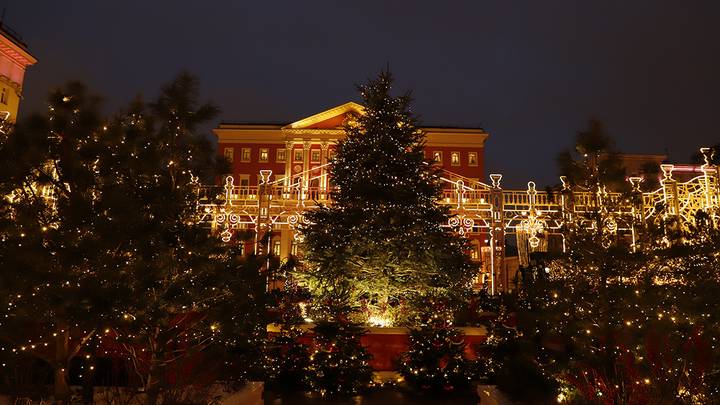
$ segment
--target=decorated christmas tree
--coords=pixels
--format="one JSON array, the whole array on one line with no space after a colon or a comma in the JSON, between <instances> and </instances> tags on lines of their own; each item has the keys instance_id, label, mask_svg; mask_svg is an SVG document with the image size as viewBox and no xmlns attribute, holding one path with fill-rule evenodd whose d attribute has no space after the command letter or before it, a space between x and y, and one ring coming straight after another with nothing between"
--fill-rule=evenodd
<instances>
[{"instance_id":1,"label":"decorated christmas tree","mask_svg":"<svg viewBox=\"0 0 720 405\"><path fill-rule=\"evenodd\" d=\"M210 105L198 105L197 81L192 76L183 75L162 90L160 97L148 107L138 102L112 120L101 119L96 99L76 83L51 95L49 116L32 118L1 139L0 193L8 200L0 209L0 283L3 316L0 325L0 347L6 351L28 353L46 361L55 371L55 400L62 401L69 397L68 377L72 358L101 351L126 360L153 404L170 375L178 376L179 365L199 359L200 352L219 342L234 344L258 337L265 284L258 271L264 260L243 260L237 246L225 244L198 223L195 197L199 180L210 181L224 168L207 139L196 132L198 126L215 115L216 109Z\"/></svg>"},{"instance_id":2,"label":"decorated christmas tree","mask_svg":"<svg viewBox=\"0 0 720 405\"><path fill-rule=\"evenodd\" d=\"M400 370L401 374L411 387L418 392L444 395L462 392L469 388L471 380L475 377L473 363L467 360L464 353L466 344L462 333L452 327L450 322L443 316L437 317L427 316L423 325L418 328L411 329L409 337L409 350L401 357Z\"/></svg>"},{"instance_id":3,"label":"decorated christmas tree","mask_svg":"<svg viewBox=\"0 0 720 405\"><path fill-rule=\"evenodd\" d=\"M0 135L0 269L0 352L33 357L45 361L54 373L54 394L57 401L66 400L70 394L68 383L70 362L80 354L92 337L110 317L109 311L116 296L114 291L106 288L103 277L96 271L105 263L98 254L110 243L117 241L117 234L107 241L96 229L97 222L109 220L100 199L103 180L98 171L97 163L109 157L102 140L103 122L97 97L92 95L80 84L72 83L50 94L48 116L32 116ZM0 374L14 375L4 361L0 366Z\"/></svg>"},{"instance_id":4,"label":"decorated christmas tree","mask_svg":"<svg viewBox=\"0 0 720 405\"><path fill-rule=\"evenodd\" d=\"M269 337L265 351L265 357L266 389L275 393L290 393L300 391L306 391L310 386L310 361L311 355L309 343L310 338L303 342L304 338L308 331L300 327L305 323L301 305L307 297L303 290L294 283L286 280L283 290L278 299L277 307L279 319L275 323L279 330Z\"/></svg>"},{"instance_id":5,"label":"decorated christmas tree","mask_svg":"<svg viewBox=\"0 0 720 405\"><path fill-rule=\"evenodd\" d=\"M315 337L315 350L311 356L310 377L310 386L313 391L329 397L350 396L358 394L372 382L372 369L369 364L371 356L361 345L360 338L365 332L361 326L343 319L319 322L313 330Z\"/></svg>"},{"instance_id":6,"label":"decorated christmas tree","mask_svg":"<svg viewBox=\"0 0 720 405\"><path fill-rule=\"evenodd\" d=\"M212 181L224 168L206 137L197 132L199 126L216 115L217 109L210 104L199 104L197 78L183 74L162 89L158 98L147 106L137 103L111 123L104 138L117 161L101 162L99 173L114 178L103 189L112 222L102 222L97 226L107 230L113 228L122 235L122 243L118 244L105 271L112 274L113 287L122 296L112 308L116 319L123 320L109 331L122 354L128 357L152 403L164 385L180 379L177 366L191 359L200 360L199 353L222 341L240 348L257 339L264 323L261 315L265 282L259 272L265 261L256 257L243 258L239 240L226 244L199 223L195 198L199 181ZM205 372L210 370L209 362L204 365Z\"/></svg>"},{"instance_id":7,"label":"decorated christmas tree","mask_svg":"<svg viewBox=\"0 0 720 405\"><path fill-rule=\"evenodd\" d=\"M562 166L578 191L589 191L595 205L582 218L566 225L567 252L542 264L544 276L528 279L518 304L518 333L497 346L524 348L523 353L530 353L543 374L549 373L563 385L557 399L593 403L706 403L716 396L718 359L714 352L718 336L718 319L713 308L717 300L710 291L719 287L717 254L718 232L710 213L699 211L690 229L681 229L671 214L656 223L648 221L636 225L644 229L633 245L615 232L617 221L612 201L605 198L606 184L612 183L612 171L603 166L604 150L611 143L595 128L578 136L578 158Z\"/></svg>"},{"instance_id":8,"label":"decorated christmas tree","mask_svg":"<svg viewBox=\"0 0 720 405\"><path fill-rule=\"evenodd\" d=\"M410 96L391 96L392 78L387 71L359 88L365 112L345 125L346 138L340 141L331 168L331 183L334 187L332 206L323 206L305 215L309 223L301 228L306 265L299 275L313 294L316 303L321 303L336 291L341 290L349 294L349 305L363 309L364 318L371 324L384 325L406 322L416 315L415 307L427 295L461 296L466 290L473 271L469 257L465 254L466 242L447 227L449 216L448 209L437 203L441 189L439 171L424 154L424 134L416 126L416 121L410 110Z\"/></svg>"}]
</instances>

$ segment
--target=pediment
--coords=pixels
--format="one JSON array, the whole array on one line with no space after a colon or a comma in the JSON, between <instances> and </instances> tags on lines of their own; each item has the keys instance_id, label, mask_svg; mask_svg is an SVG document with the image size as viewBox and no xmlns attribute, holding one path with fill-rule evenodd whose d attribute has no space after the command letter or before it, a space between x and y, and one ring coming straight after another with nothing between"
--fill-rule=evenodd
<instances>
[{"instance_id":1,"label":"pediment","mask_svg":"<svg viewBox=\"0 0 720 405\"><path fill-rule=\"evenodd\" d=\"M359 115L364 114L364 107L357 103L353 102L349 102L335 107L302 119L287 125L282 129L338 129L342 127L346 119L352 115Z\"/></svg>"}]
</instances>

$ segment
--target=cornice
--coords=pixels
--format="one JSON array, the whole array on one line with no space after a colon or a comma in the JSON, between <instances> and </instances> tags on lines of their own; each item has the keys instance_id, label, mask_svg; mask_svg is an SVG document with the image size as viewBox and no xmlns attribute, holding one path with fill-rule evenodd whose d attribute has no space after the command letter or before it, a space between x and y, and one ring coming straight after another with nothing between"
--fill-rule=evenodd
<instances>
[{"instance_id":1,"label":"cornice","mask_svg":"<svg viewBox=\"0 0 720 405\"><path fill-rule=\"evenodd\" d=\"M22 67L25 68L36 63L37 59L32 56L31 54L8 39L1 35L0 36L0 51L6 56Z\"/></svg>"}]
</instances>

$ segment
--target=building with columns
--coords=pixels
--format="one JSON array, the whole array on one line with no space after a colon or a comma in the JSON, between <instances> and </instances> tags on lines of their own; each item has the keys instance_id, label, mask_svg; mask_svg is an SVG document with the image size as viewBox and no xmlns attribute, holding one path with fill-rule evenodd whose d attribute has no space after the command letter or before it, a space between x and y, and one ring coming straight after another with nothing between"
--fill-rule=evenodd
<instances>
[{"instance_id":1,"label":"building with columns","mask_svg":"<svg viewBox=\"0 0 720 405\"><path fill-rule=\"evenodd\" d=\"M218 151L231 163L232 171L222 181L231 181L236 194L244 194L258 201L259 213L248 212L245 219L239 213L234 226L238 228L262 229L262 223L259 219L263 209L260 186L271 187L274 191L269 193L266 210L268 217L267 226L272 229L272 238L267 247L283 258L297 251L293 222L300 218L302 211L328 199L329 195L329 161L333 155L337 142L344 137L343 123L363 113L363 107L352 101L294 122L282 124L221 123L214 131L218 141ZM426 134L426 156L435 160L442 169L450 190L459 182L469 185L482 181L484 174L484 144L489 134L480 128L456 128L427 126L421 128ZM480 234L472 235L474 246L473 257L480 259L480 247L484 239ZM288 201L298 201L295 205L293 209L288 209ZM243 199L243 195L233 195L231 199Z\"/></svg>"},{"instance_id":2,"label":"building with columns","mask_svg":"<svg viewBox=\"0 0 720 405\"><path fill-rule=\"evenodd\" d=\"M1 22L0 23L0 120L14 122L16 119L22 94L23 84L26 68L38 62L29 52L27 46L16 32Z\"/></svg>"}]
</instances>

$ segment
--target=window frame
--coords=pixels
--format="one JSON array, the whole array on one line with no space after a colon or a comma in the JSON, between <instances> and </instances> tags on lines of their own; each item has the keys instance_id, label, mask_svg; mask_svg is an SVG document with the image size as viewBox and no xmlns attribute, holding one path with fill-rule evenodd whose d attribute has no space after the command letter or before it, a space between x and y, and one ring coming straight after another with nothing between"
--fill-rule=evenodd
<instances>
[{"instance_id":1,"label":"window frame","mask_svg":"<svg viewBox=\"0 0 720 405\"><path fill-rule=\"evenodd\" d=\"M273 240L272 253L275 255L279 257L281 256L282 248L282 242L279 240L275 240L274 242Z\"/></svg>"},{"instance_id":2,"label":"window frame","mask_svg":"<svg viewBox=\"0 0 720 405\"><path fill-rule=\"evenodd\" d=\"M250 163L251 161L251 148L242 148L241 155L241 162L246 163Z\"/></svg>"},{"instance_id":3,"label":"window frame","mask_svg":"<svg viewBox=\"0 0 720 405\"><path fill-rule=\"evenodd\" d=\"M259 148L258 161L260 163L269 163L269 148ZM263 153L265 154L264 159L263 157Z\"/></svg>"},{"instance_id":4,"label":"window frame","mask_svg":"<svg viewBox=\"0 0 720 405\"><path fill-rule=\"evenodd\" d=\"M461 166L461 152L457 151L452 151L450 155L451 159L450 160L451 166L453 166L457 167ZM453 159L457 156L457 160Z\"/></svg>"},{"instance_id":5,"label":"window frame","mask_svg":"<svg viewBox=\"0 0 720 405\"><path fill-rule=\"evenodd\" d=\"M321 150L317 149L311 149L310 152L310 163L320 163L322 158ZM313 158L315 157L315 154L317 154L317 159Z\"/></svg>"},{"instance_id":6,"label":"window frame","mask_svg":"<svg viewBox=\"0 0 720 405\"><path fill-rule=\"evenodd\" d=\"M233 163L234 161L234 152L235 148L233 147L224 147L223 151L223 155L228 162Z\"/></svg>"},{"instance_id":7,"label":"window frame","mask_svg":"<svg viewBox=\"0 0 720 405\"><path fill-rule=\"evenodd\" d=\"M468 152L468 166L472 166L477 167L478 165L478 152ZM475 159L474 164L472 160L472 159L473 155Z\"/></svg>"},{"instance_id":8,"label":"window frame","mask_svg":"<svg viewBox=\"0 0 720 405\"><path fill-rule=\"evenodd\" d=\"M443 151L437 151L437 150L432 152L432 160L437 164L443 164Z\"/></svg>"},{"instance_id":9,"label":"window frame","mask_svg":"<svg viewBox=\"0 0 720 405\"><path fill-rule=\"evenodd\" d=\"M293 152L293 162L302 163L304 160L304 150L302 149L294 149ZM298 160L298 156L300 157Z\"/></svg>"},{"instance_id":10,"label":"window frame","mask_svg":"<svg viewBox=\"0 0 720 405\"><path fill-rule=\"evenodd\" d=\"M286 153L286 149L280 148L279 147L276 151L276 163L286 163L287 157ZM281 156L282 154L282 158Z\"/></svg>"}]
</instances>

